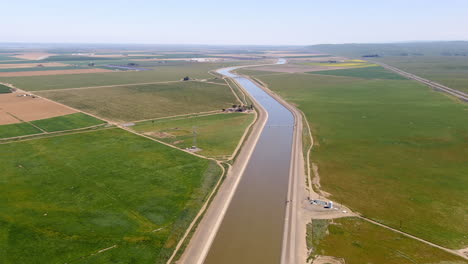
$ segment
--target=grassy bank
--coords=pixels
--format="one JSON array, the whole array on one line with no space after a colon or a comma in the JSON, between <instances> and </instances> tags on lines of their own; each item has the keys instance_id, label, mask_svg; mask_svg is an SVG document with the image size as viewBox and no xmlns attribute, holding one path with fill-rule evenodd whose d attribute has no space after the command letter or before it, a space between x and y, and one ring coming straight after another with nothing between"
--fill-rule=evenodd
<instances>
[{"instance_id":1,"label":"grassy bank","mask_svg":"<svg viewBox=\"0 0 468 264\"><path fill-rule=\"evenodd\" d=\"M111 129L86 133L52 137L2 145L0 167L2 171L2 184L0 188L0 198L3 202L0 211L0 250L3 263L165 263L179 239L203 203L219 176L220 168L213 162L199 158L118 129Z\"/></svg>"}]
</instances>

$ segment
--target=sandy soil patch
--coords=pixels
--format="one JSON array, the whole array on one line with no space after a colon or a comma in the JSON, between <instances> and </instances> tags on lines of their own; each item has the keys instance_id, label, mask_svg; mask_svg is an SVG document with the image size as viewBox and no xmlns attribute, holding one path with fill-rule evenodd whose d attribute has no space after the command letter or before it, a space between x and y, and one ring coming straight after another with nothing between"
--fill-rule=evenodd
<instances>
[{"instance_id":1,"label":"sandy soil patch","mask_svg":"<svg viewBox=\"0 0 468 264\"><path fill-rule=\"evenodd\" d=\"M13 57L21 59L30 60L39 60L44 59L53 55L56 55L54 54L43 52L26 52L18 55L14 56Z\"/></svg>"},{"instance_id":2,"label":"sandy soil patch","mask_svg":"<svg viewBox=\"0 0 468 264\"><path fill-rule=\"evenodd\" d=\"M31 121L70 114L77 112L72 109L50 101L46 100L42 98L34 98L31 96L17 96L24 93L10 93L8 94L0 94L0 124L7 124L12 122L13 120L4 116L3 112L9 113L17 117L22 120L27 121Z\"/></svg>"},{"instance_id":3,"label":"sandy soil patch","mask_svg":"<svg viewBox=\"0 0 468 264\"><path fill-rule=\"evenodd\" d=\"M41 65L45 67L59 67L68 66L68 64L61 63L55 62L51 62L49 63L33 63L15 64L0 64L0 69L4 69L29 68L33 68L39 66L37 65Z\"/></svg>"},{"instance_id":4,"label":"sandy soil patch","mask_svg":"<svg viewBox=\"0 0 468 264\"><path fill-rule=\"evenodd\" d=\"M115 72L113 70L101 69L95 68L93 69L81 69L59 70L40 71L20 72L0 72L0 77L10 77L29 76L35 76L56 75L77 74L94 73L111 72Z\"/></svg>"},{"instance_id":5,"label":"sandy soil patch","mask_svg":"<svg viewBox=\"0 0 468 264\"><path fill-rule=\"evenodd\" d=\"M465 248L458 250L458 254L459 252L460 254L465 256L468 257L468 247L466 248Z\"/></svg>"}]
</instances>

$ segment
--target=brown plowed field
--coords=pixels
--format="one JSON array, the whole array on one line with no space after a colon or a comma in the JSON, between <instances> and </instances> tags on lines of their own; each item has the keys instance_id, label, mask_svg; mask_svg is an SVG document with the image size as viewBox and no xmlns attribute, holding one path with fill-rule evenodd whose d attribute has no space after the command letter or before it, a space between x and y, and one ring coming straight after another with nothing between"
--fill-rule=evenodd
<instances>
[{"instance_id":1,"label":"brown plowed field","mask_svg":"<svg viewBox=\"0 0 468 264\"><path fill-rule=\"evenodd\" d=\"M36 66L40 64L43 65L45 67L57 67L68 66L67 64L54 62L49 62L51 63L33 63L15 64L0 64L0 69L22 68L29 68L38 67Z\"/></svg>"},{"instance_id":2,"label":"brown plowed field","mask_svg":"<svg viewBox=\"0 0 468 264\"><path fill-rule=\"evenodd\" d=\"M9 114L3 110L0 110L0 125L10 124L19 123L20 121Z\"/></svg>"},{"instance_id":3,"label":"brown plowed field","mask_svg":"<svg viewBox=\"0 0 468 264\"><path fill-rule=\"evenodd\" d=\"M18 97L19 93L0 94L0 125L5 124L17 123L14 118L6 113L9 113L25 121L31 121L75 113L76 111L72 109L50 101L40 98L33 98L30 96L24 96Z\"/></svg>"},{"instance_id":4,"label":"brown plowed field","mask_svg":"<svg viewBox=\"0 0 468 264\"><path fill-rule=\"evenodd\" d=\"M71 70L57 70L41 71L19 72L0 72L0 77L10 77L29 76L35 76L56 75L77 74L96 73L109 72L113 72L112 70L102 69L75 69Z\"/></svg>"}]
</instances>

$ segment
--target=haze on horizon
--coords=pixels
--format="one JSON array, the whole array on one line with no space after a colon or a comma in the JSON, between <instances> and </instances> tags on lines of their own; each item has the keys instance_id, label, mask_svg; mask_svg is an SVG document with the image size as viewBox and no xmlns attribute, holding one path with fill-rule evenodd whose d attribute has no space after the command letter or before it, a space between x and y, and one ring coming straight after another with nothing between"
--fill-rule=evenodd
<instances>
[{"instance_id":1,"label":"haze on horizon","mask_svg":"<svg viewBox=\"0 0 468 264\"><path fill-rule=\"evenodd\" d=\"M286 1L268 0L253 1L239 0L231 2L223 2L211 0L193 1L158 1L142 0L64 1L54 0L32 1L12 1L0 0L3 11L0 32L0 42L91 43L187 44L238 45L246 44L267 45L305 45L325 43L370 43L446 40L468 40L468 1L459 0L435 1L414 0L410 1L401 0L387 1L358 0L312 1L308 0Z\"/></svg>"}]
</instances>

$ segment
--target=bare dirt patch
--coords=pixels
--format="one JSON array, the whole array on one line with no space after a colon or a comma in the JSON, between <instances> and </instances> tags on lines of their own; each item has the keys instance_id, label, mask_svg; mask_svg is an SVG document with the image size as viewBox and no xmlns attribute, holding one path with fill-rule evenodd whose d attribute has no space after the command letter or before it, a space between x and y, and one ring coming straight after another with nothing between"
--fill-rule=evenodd
<instances>
[{"instance_id":1,"label":"bare dirt patch","mask_svg":"<svg viewBox=\"0 0 468 264\"><path fill-rule=\"evenodd\" d=\"M53 54L45 52L27 52L17 55L13 56L13 57L21 59L30 60L39 60L44 59L53 55L56 55L54 54Z\"/></svg>"},{"instance_id":2,"label":"bare dirt patch","mask_svg":"<svg viewBox=\"0 0 468 264\"><path fill-rule=\"evenodd\" d=\"M338 258L330 256L318 256L313 260L312 264L345 264L345 260L341 258Z\"/></svg>"},{"instance_id":3,"label":"bare dirt patch","mask_svg":"<svg viewBox=\"0 0 468 264\"><path fill-rule=\"evenodd\" d=\"M29 76L35 76L56 75L77 74L96 73L109 72L113 72L115 71L104 69L73 69L69 70L57 70L41 71L19 72L0 72L0 77L10 77Z\"/></svg>"},{"instance_id":4,"label":"bare dirt patch","mask_svg":"<svg viewBox=\"0 0 468 264\"><path fill-rule=\"evenodd\" d=\"M174 135L164 132L154 131L156 132L149 132L143 133L146 135L158 138L170 138L175 137Z\"/></svg>"},{"instance_id":5,"label":"bare dirt patch","mask_svg":"<svg viewBox=\"0 0 468 264\"><path fill-rule=\"evenodd\" d=\"M0 125L13 123L12 115L24 121L31 121L65 115L75 113L76 111L72 109L50 101L40 98L34 98L31 96L17 96L23 93L12 93L8 94L0 94ZM5 117L10 113L11 118Z\"/></svg>"},{"instance_id":6,"label":"bare dirt patch","mask_svg":"<svg viewBox=\"0 0 468 264\"><path fill-rule=\"evenodd\" d=\"M68 64L60 63L56 62L42 63L37 62L39 63L33 63L15 64L0 64L0 69L4 69L29 68L37 67L39 64L45 67L57 67L68 66Z\"/></svg>"}]
</instances>

